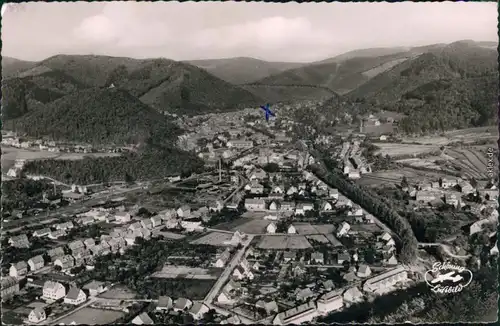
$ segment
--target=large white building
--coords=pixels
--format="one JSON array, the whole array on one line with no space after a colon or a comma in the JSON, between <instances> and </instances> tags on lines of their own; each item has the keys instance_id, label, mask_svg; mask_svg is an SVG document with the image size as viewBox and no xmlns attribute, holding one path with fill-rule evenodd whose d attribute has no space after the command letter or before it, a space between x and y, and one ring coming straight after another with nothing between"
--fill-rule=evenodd
<instances>
[{"instance_id":1,"label":"large white building","mask_svg":"<svg viewBox=\"0 0 500 326\"><path fill-rule=\"evenodd\" d=\"M300 324L306 322L310 322L319 315L318 314L315 303L311 301L311 302L306 303L290 309L284 312L278 313L273 320L273 324L277 325Z\"/></svg>"},{"instance_id":2,"label":"large white building","mask_svg":"<svg viewBox=\"0 0 500 326\"><path fill-rule=\"evenodd\" d=\"M375 292L384 291L399 282L403 281L407 279L407 273L405 269L401 266L381 274L369 279L364 283L363 288L364 292Z\"/></svg>"},{"instance_id":3,"label":"large white building","mask_svg":"<svg viewBox=\"0 0 500 326\"><path fill-rule=\"evenodd\" d=\"M65 288L61 283L52 281L47 281L44 283L43 292L43 298L49 300L53 300L55 301L65 297L66 293L66 289Z\"/></svg>"},{"instance_id":4,"label":"large white building","mask_svg":"<svg viewBox=\"0 0 500 326\"><path fill-rule=\"evenodd\" d=\"M317 307L318 313L323 314L328 314L328 313L342 308L344 304L343 299L343 289L336 289L323 295L318 299L317 303Z\"/></svg>"}]
</instances>

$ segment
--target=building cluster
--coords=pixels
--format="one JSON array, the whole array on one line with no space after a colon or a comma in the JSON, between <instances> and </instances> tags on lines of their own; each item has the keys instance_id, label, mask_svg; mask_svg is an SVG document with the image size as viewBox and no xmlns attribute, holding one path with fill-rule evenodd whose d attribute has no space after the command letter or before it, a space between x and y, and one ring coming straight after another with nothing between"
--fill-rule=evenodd
<instances>
[{"instance_id":1,"label":"building cluster","mask_svg":"<svg viewBox=\"0 0 500 326\"><path fill-rule=\"evenodd\" d=\"M474 188L468 180L460 178L443 178L432 182L421 182L417 184L403 186L403 189L410 197L417 208L416 209L428 207L438 208L444 205L450 206L456 209L467 209L472 213L479 217L479 220L474 223L470 228L470 234L480 232L484 226L498 223L498 199L499 191L497 187L493 185L485 185L479 184Z\"/></svg>"}]
</instances>

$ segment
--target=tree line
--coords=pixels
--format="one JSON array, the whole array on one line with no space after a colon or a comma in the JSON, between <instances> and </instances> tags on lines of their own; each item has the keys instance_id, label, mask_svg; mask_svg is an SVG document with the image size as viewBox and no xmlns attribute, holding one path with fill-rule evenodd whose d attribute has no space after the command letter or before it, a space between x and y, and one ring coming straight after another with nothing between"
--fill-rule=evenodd
<instances>
[{"instance_id":1,"label":"tree line","mask_svg":"<svg viewBox=\"0 0 500 326\"><path fill-rule=\"evenodd\" d=\"M366 190L347 180L338 174L330 167L330 171L321 163L311 167L312 170L318 177L331 186L338 189L342 193L357 203L390 227L398 235L400 239L399 243L400 247L400 260L406 263L410 263L417 259L417 250L418 242L412 230L411 226L406 219L399 215L396 210L392 207L390 203L384 201L374 194ZM321 157L316 154L315 157Z\"/></svg>"}]
</instances>

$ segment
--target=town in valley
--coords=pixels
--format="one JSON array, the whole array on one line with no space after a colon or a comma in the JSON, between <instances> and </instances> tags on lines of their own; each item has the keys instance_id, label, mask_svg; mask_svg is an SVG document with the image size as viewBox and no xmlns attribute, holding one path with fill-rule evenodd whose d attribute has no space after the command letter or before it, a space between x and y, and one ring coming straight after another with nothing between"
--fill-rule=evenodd
<instances>
[{"instance_id":1,"label":"town in valley","mask_svg":"<svg viewBox=\"0 0 500 326\"><path fill-rule=\"evenodd\" d=\"M231 83L207 62L136 59L88 55L60 55L31 63L3 57L4 88L14 91L1 100L5 122L2 131L2 228L1 263L2 321L9 325L148 324L232 324L373 323L494 322L497 317L497 291L498 159L495 91L475 96L476 87L498 85L496 42L457 41L444 44L362 54L339 55L335 61L287 66L249 82ZM343 75L339 80L312 86L295 80L319 70L315 64ZM267 116L260 106L267 103L274 116ZM389 101L398 82L398 102ZM467 74L455 62L469 62ZM458 92L464 94L460 104L451 97ZM432 112L442 105L442 119ZM451 294L441 284L456 288Z\"/></svg>"}]
</instances>

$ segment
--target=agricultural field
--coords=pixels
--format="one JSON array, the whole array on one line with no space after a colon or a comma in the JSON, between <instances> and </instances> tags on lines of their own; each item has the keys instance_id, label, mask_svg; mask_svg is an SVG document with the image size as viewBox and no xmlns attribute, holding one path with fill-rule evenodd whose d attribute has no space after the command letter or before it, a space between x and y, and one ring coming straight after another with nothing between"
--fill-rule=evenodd
<instances>
[{"instance_id":1,"label":"agricultural field","mask_svg":"<svg viewBox=\"0 0 500 326\"><path fill-rule=\"evenodd\" d=\"M150 276L154 278L177 279L181 278L186 279L215 280L219 276L216 270L185 266L165 265L162 270L155 273Z\"/></svg>"},{"instance_id":2,"label":"agricultural field","mask_svg":"<svg viewBox=\"0 0 500 326\"><path fill-rule=\"evenodd\" d=\"M396 170L391 170L379 171L369 174L363 175L361 179L356 180L356 184L372 187L370 186L389 185L400 184L404 176L410 181L418 181L427 182L436 181L440 178L453 177L453 175L447 174L446 171L424 171L416 169L412 169L411 167L406 167Z\"/></svg>"},{"instance_id":3,"label":"agricultural field","mask_svg":"<svg viewBox=\"0 0 500 326\"><path fill-rule=\"evenodd\" d=\"M479 141L486 141L491 140L492 145L496 144L498 137L498 131L496 125L491 127L482 127L465 129L461 130L451 131L446 132L438 136L407 137L403 138L403 142L410 143L416 143L424 145L446 145L452 143L460 142L465 143L471 143Z\"/></svg>"},{"instance_id":4,"label":"agricultural field","mask_svg":"<svg viewBox=\"0 0 500 326\"><path fill-rule=\"evenodd\" d=\"M116 320L125 315L125 313L121 311L96 309L94 308L85 307L85 308L78 310L62 319L58 321L58 324L69 325L74 322L78 325L84 324L91 325L97 325L112 324Z\"/></svg>"},{"instance_id":5,"label":"agricultural field","mask_svg":"<svg viewBox=\"0 0 500 326\"><path fill-rule=\"evenodd\" d=\"M435 145L425 145L413 144L391 143L374 143L372 144L380 148L375 154L380 154L384 156L388 155L391 157L405 156L422 154L436 152L434 151L439 151L439 146Z\"/></svg>"},{"instance_id":6,"label":"agricultural field","mask_svg":"<svg viewBox=\"0 0 500 326\"><path fill-rule=\"evenodd\" d=\"M233 235L233 234L229 233L219 232L211 232L197 239L192 241L191 244L198 245L205 245L220 246L224 246L225 244L226 243L230 241Z\"/></svg>"},{"instance_id":7,"label":"agricultural field","mask_svg":"<svg viewBox=\"0 0 500 326\"><path fill-rule=\"evenodd\" d=\"M446 154L454 159L449 161L455 165L465 173L479 180L483 179L487 179L487 175L489 160L487 156L486 151L479 148L470 147L472 148L450 148L446 149ZM492 164L495 171L497 170L498 165L498 161L496 157L496 150L493 157L493 162L490 162L490 166Z\"/></svg>"},{"instance_id":8,"label":"agricultural field","mask_svg":"<svg viewBox=\"0 0 500 326\"><path fill-rule=\"evenodd\" d=\"M265 235L267 236L262 236L261 240L258 244L257 247L261 249L269 250L302 249L307 249L312 247L308 240L307 240L305 236L297 235Z\"/></svg>"}]
</instances>

